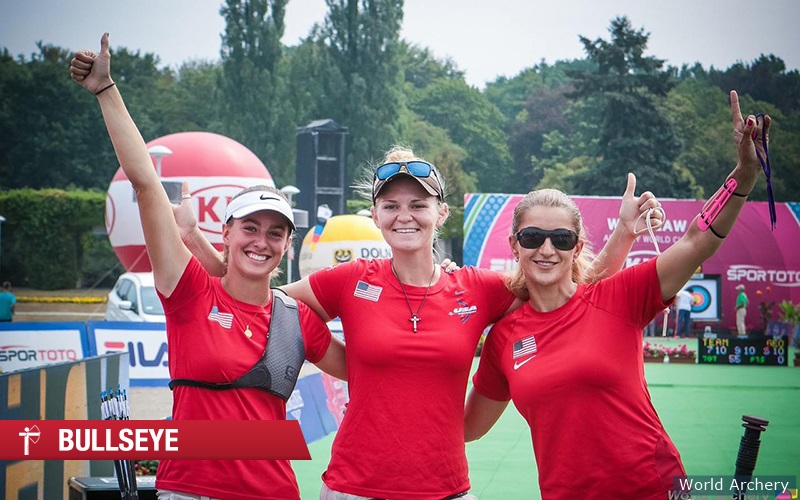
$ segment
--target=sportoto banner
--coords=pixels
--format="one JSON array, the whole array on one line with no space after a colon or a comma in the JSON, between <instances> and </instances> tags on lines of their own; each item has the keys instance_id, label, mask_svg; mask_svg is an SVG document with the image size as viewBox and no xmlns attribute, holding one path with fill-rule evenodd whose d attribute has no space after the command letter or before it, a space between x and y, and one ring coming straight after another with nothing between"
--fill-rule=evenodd
<instances>
[{"instance_id":1,"label":"sportoto banner","mask_svg":"<svg viewBox=\"0 0 800 500\"><path fill-rule=\"evenodd\" d=\"M86 358L88 344L86 328L84 323L67 322L57 323L12 323L0 324L0 372L8 372L42 366L50 364L80 360Z\"/></svg>"}]
</instances>

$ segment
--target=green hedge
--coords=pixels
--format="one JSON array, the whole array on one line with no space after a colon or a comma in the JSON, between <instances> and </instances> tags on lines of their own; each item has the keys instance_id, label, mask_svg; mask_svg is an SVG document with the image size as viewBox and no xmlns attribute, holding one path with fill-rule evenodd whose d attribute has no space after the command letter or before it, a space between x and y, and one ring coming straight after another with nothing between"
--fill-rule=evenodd
<instances>
[{"instance_id":1,"label":"green hedge","mask_svg":"<svg viewBox=\"0 0 800 500\"><path fill-rule=\"evenodd\" d=\"M22 189L0 192L0 214L8 220L1 225L0 252L0 279L9 280L16 286L25 286L37 289L50 290L101 286L110 287L123 270L106 236L93 234L94 228L103 226L106 193L94 190ZM457 263L461 261L461 248L463 208L451 206L451 215L441 232L441 238L455 240L454 257ZM368 202L363 203L348 199L348 212L370 207Z\"/></svg>"},{"instance_id":2,"label":"green hedge","mask_svg":"<svg viewBox=\"0 0 800 500\"><path fill-rule=\"evenodd\" d=\"M84 268L87 267L91 278L98 278L100 273L95 267L104 262L113 267L115 260L111 246L95 240L106 236L92 236L92 229L104 225L105 193L98 191L45 189L41 190L21 189L0 192L0 212L7 220L2 225L2 256L0 262L0 275L12 281L14 285L50 290L72 288L82 285ZM92 265L84 266L84 254L87 250Z\"/></svg>"}]
</instances>

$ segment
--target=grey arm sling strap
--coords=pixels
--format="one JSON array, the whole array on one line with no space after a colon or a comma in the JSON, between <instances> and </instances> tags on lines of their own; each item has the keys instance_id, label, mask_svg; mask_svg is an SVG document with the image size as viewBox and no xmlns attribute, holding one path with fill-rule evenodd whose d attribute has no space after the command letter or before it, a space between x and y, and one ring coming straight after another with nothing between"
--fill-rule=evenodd
<instances>
[{"instance_id":1,"label":"grey arm sling strap","mask_svg":"<svg viewBox=\"0 0 800 500\"><path fill-rule=\"evenodd\" d=\"M258 388L279 397L285 401L290 397L296 384L300 370L305 358L305 352L298 311L297 302L279 289L272 289L273 301L267 346L262 357L249 371L232 382L224 383L214 383L185 379L172 379L169 384L171 390L178 386L186 386L217 390L248 388Z\"/></svg>"}]
</instances>

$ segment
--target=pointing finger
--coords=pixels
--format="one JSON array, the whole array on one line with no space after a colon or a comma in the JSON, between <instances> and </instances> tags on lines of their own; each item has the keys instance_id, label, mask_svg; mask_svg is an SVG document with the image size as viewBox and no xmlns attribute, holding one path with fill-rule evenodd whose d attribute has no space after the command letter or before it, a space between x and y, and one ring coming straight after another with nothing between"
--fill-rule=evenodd
<instances>
[{"instance_id":1,"label":"pointing finger","mask_svg":"<svg viewBox=\"0 0 800 500\"><path fill-rule=\"evenodd\" d=\"M731 114L734 127L736 129L743 124L743 118L741 114L738 95L736 91L732 90L730 93L731 109Z\"/></svg>"}]
</instances>

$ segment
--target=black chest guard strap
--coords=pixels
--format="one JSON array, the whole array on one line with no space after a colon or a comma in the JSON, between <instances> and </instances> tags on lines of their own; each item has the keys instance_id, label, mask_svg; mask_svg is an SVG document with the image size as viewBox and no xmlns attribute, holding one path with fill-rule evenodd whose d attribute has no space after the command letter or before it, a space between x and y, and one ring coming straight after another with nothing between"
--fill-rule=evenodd
<instances>
[{"instance_id":1,"label":"black chest guard strap","mask_svg":"<svg viewBox=\"0 0 800 500\"><path fill-rule=\"evenodd\" d=\"M273 295L272 315L270 321L268 342L263 356L249 371L232 382L226 383L212 383L187 379L172 379L169 384L170 390L179 385L216 390L223 390L245 388L257 388L268 392L286 401L294 390L305 355L304 345L301 331L298 307L296 301L278 289L272 289Z\"/></svg>"}]
</instances>

